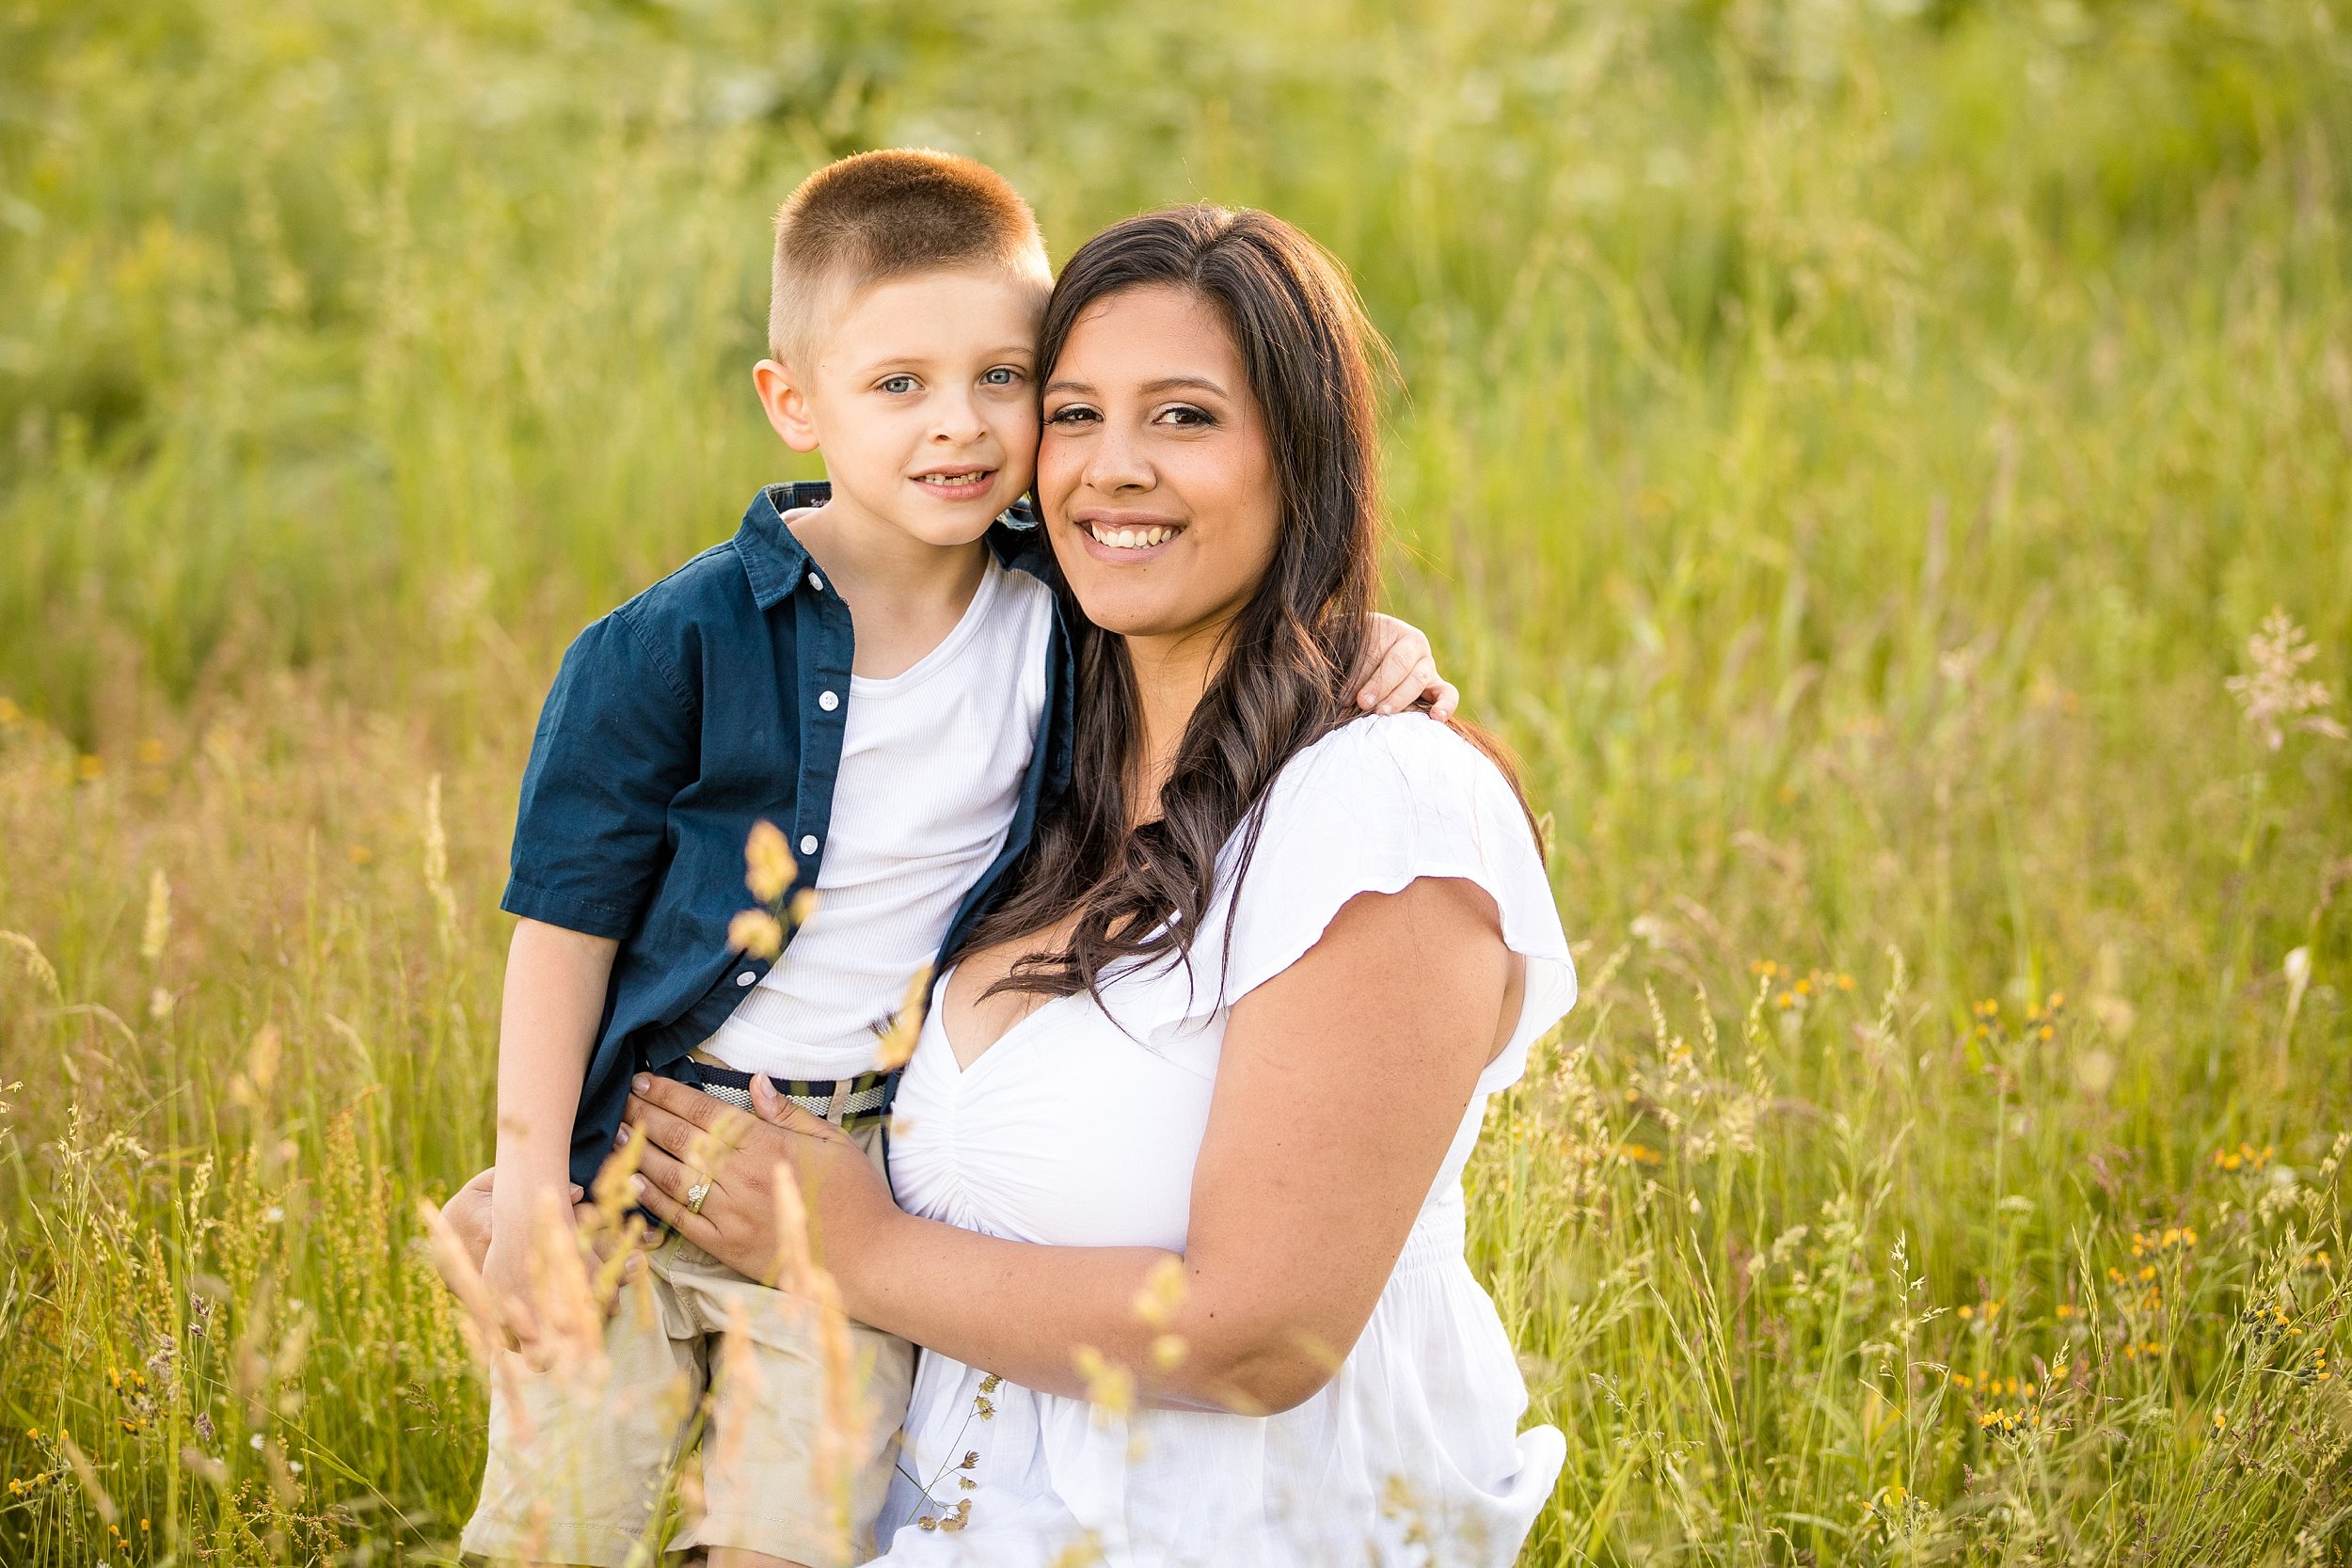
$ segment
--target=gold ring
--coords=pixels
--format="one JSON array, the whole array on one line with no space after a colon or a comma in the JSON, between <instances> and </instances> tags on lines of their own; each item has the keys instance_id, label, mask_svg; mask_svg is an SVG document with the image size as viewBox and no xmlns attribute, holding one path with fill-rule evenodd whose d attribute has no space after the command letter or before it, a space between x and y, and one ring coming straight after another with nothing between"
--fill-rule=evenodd
<instances>
[{"instance_id":1,"label":"gold ring","mask_svg":"<svg viewBox=\"0 0 2352 1568\"><path fill-rule=\"evenodd\" d=\"M699 1215L701 1212L703 1204L710 1190L710 1183L707 1179L696 1182L689 1188L686 1194L686 1205L688 1212Z\"/></svg>"}]
</instances>

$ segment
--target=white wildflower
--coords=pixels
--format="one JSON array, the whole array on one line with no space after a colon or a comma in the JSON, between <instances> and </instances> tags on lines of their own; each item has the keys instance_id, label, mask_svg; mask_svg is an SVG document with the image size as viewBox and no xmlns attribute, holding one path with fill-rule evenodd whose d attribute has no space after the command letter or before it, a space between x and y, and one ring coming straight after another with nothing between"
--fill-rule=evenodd
<instances>
[{"instance_id":1,"label":"white wildflower","mask_svg":"<svg viewBox=\"0 0 2352 1568\"><path fill-rule=\"evenodd\" d=\"M2225 685L2240 705L2246 721L2271 752L2280 750L2289 728L2343 739L2347 733L2342 724L2319 711L2330 705L2333 697L2325 684L2301 677L2300 670L2317 657L2318 649L2282 609L2274 609L2248 643L2249 673L2230 678Z\"/></svg>"}]
</instances>

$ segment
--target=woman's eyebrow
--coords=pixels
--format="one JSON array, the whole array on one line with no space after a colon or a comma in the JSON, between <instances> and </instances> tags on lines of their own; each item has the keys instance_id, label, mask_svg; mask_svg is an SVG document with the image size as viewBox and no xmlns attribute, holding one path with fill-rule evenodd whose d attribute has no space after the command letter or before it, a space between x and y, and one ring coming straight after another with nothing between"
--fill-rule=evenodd
<instances>
[{"instance_id":1,"label":"woman's eyebrow","mask_svg":"<svg viewBox=\"0 0 2352 1568\"><path fill-rule=\"evenodd\" d=\"M1212 379L1187 375L1178 375L1159 378L1142 385L1139 390L1146 395L1153 395L1175 389L1191 389L1203 390L1222 396L1228 395L1225 387ZM1046 384L1045 393L1068 393L1089 396L1095 390L1091 385L1067 378L1057 378Z\"/></svg>"}]
</instances>

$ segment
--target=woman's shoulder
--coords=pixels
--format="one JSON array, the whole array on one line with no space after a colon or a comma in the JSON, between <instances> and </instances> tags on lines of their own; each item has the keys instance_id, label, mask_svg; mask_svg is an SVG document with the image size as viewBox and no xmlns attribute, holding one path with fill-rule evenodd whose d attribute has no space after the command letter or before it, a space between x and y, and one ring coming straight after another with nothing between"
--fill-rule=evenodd
<instances>
[{"instance_id":1,"label":"woman's shoulder","mask_svg":"<svg viewBox=\"0 0 2352 1568\"><path fill-rule=\"evenodd\" d=\"M1360 718L1327 734L1292 758L1277 779L1237 885L1231 893L1226 1000L1233 1000L1288 967L1315 943L1344 905L1360 894L1395 895L1422 879L1458 879L1476 884L1496 902L1506 946L1566 973L1567 946L1534 832L1521 800L1500 766L1467 736L1422 713Z\"/></svg>"},{"instance_id":2,"label":"woman's shoulder","mask_svg":"<svg viewBox=\"0 0 2352 1568\"><path fill-rule=\"evenodd\" d=\"M1549 900L1541 854L1525 805L1500 766L1464 734L1421 712L1357 719L1320 738L1289 761L1269 793L1239 893L1244 919L1273 907L1344 898L1358 892L1393 893L1422 877L1465 877L1517 898Z\"/></svg>"},{"instance_id":3,"label":"woman's shoulder","mask_svg":"<svg viewBox=\"0 0 2352 1568\"><path fill-rule=\"evenodd\" d=\"M1438 826L1450 819L1475 817L1501 808L1524 832L1531 851L1534 841L1515 790L1496 762L1461 732L1417 710L1395 715L1368 715L1340 726L1303 749L1279 772L1268 799L1268 818L1308 816L1366 828L1385 823L1399 829Z\"/></svg>"},{"instance_id":4,"label":"woman's shoulder","mask_svg":"<svg viewBox=\"0 0 2352 1568\"><path fill-rule=\"evenodd\" d=\"M1359 895L1396 895L1422 878L1465 879L1486 891L1499 909L1506 945L1565 974L1567 947L1534 833L1519 797L1500 767L1470 738L1446 724L1419 712L1358 719L1328 733L1292 757L1277 777L1253 834L1238 833L1228 847L1235 879L1224 881L1194 951L1219 956L1225 984L1202 983L1187 965L1141 976L1121 1001L1121 1021L1140 1031L1180 1032L1287 969L1317 942L1341 910Z\"/></svg>"}]
</instances>

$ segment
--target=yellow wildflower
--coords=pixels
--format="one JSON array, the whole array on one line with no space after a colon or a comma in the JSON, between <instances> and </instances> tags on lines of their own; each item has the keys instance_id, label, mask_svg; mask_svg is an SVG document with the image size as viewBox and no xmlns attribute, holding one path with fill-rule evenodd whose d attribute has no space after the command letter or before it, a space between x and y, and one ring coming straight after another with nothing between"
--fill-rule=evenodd
<instances>
[{"instance_id":1,"label":"yellow wildflower","mask_svg":"<svg viewBox=\"0 0 2352 1568\"><path fill-rule=\"evenodd\" d=\"M746 845L747 886L761 902L772 904L781 898L793 880L798 869L782 831L772 823L763 819L755 823Z\"/></svg>"},{"instance_id":2,"label":"yellow wildflower","mask_svg":"<svg viewBox=\"0 0 2352 1568\"><path fill-rule=\"evenodd\" d=\"M728 932L728 941L730 947L772 962L783 951L785 931L776 917L765 910L755 909L741 911L732 919Z\"/></svg>"}]
</instances>

